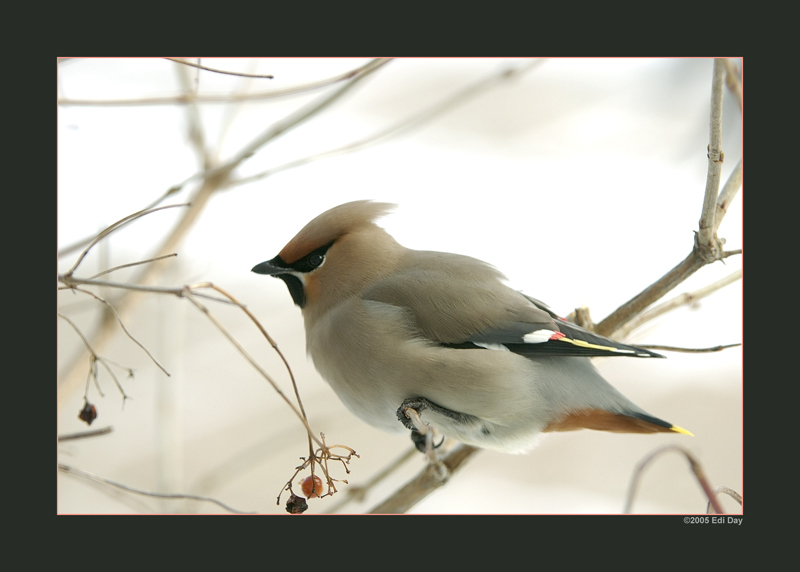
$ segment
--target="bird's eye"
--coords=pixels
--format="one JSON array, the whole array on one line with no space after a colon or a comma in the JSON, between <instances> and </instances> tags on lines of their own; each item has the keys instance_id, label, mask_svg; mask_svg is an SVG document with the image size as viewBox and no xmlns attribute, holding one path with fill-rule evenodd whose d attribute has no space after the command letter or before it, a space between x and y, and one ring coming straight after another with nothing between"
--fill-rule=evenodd
<instances>
[{"instance_id":1,"label":"bird's eye","mask_svg":"<svg viewBox=\"0 0 800 572\"><path fill-rule=\"evenodd\" d=\"M302 273L307 273L313 271L322 266L325 261L325 256L328 249L332 243L331 244L321 247L309 253L303 258L291 265L291 268L296 271Z\"/></svg>"}]
</instances>

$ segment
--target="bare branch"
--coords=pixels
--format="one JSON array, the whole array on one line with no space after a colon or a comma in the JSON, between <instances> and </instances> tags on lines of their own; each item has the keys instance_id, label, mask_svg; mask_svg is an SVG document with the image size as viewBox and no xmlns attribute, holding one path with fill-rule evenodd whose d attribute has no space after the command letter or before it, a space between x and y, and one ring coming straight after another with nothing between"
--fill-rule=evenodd
<instances>
[{"instance_id":1,"label":"bare branch","mask_svg":"<svg viewBox=\"0 0 800 572\"><path fill-rule=\"evenodd\" d=\"M681 353L709 353L718 352L727 349L741 346L741 343L735 343L733 344L721 345L705 348L687 348L663 345L641 344L637 344L637 346L645 349L669 351Z\"/></svg>"},{"instance_id":2,"label":"bare branch","mask_svg":"<svg viewBox=\"0 0 800 572\"><path fill-rule=\"evenodd\" d=\"M708 296L724 287L741 279L742 275L741 269L732 273L724 278L704 287L692 292L686 292L646 311L640 313L631 319L623 326L616 330L615 335L616 339L625 339L636 329L658 317L682 306L688 305Z\"/></svg>"},{"instance_id":3,"label":"bare branch","mask_svg":"<svg viewBox=\"0 0 800 572\"><path fill-rule=\"evenodd\" d=\"M644 310L704 266L705 262L693 250L685 259L654 283L639 294L621 306L606 318L596 325L595 332L608 337L614 337L617 331Z\"/></svg>"},{"instance_id":4,"label":"bare branch","mask_svg":"<svg viewBox=\"0 0 800 572\"><path fill-rule=\"evenodd\" d=\"M251 157L264 145L323 111L339 99L357 83L387 63L389 61L378 59L372 61L369 67L365 66L359 75L337 90L323 99L303 108L274 124L259 137L248 145L226 164L213 171L228 173L242 162Z\"/></svg>"},{"instance_id":5,"label":"bare branch","mask_svg":"<svg viewBox=\"0 0 800 572\"><path fill-rule=\"evenodd\" d=\"M716 59L713 68L710 131L710 142L708 150L708 173L702 214L693 250L685 259L657 281L632 299L621 306L596 326L595 331L602 335L613 337L617 331L635 316L643 311L705 265L730 255L722 250L722 241L716 237L716 230L721 220L716 220L717 213L724 216L731 198L738 188L737 178L741 176L741 170L735 168L723 193L724 197L718 206L717 192L719 188L721 165L724 155L721 150L722 93L724 86L725 70L724 61Z\"/></svg>"},{"instance_id":6,"label":"bare branch","mask_svg":"<svg viewBox=\"0 0 800 572\"><path fill-rule=\"evenodd\" d=\"M741 82L739 78L739 74L735 64L730 58L725 58L724 63L727 72L726 79L726 84L728 89L736 98L740 111L743 110L743 98Z\"/></svg>"},{"instance_id":7,"label":"bare branch","mask_svg":"<svg viewBox=\"0 0 800 572\"><path fill-rule=\"evenodd\" d=\"M148 286L82 279L72 276L68 277L60 276L59 279L66 283L66 287L94 297L108 306L117 318L122 328L131 339L140 346L164 373L170 375L137 340L130 335L113 306L105 300L91 292L81 289L77 285L82 284L118 288L153 293L173 295L187 299L205 315L237 349L254 368L266 379L302 422L311 440L322 446L324 446L314 435L308 423L294 376L289 363L275 341L249 309L227 292L210 282L177 288ZM198 289L211 289L224 296L224 300L217 298L209 298L215 301L231 303L243 311L259 330L282 360L288 372L298 404L299 410L282 391L277 383L247 352L210 312L207 308L197 301L198 297L209 297L194 291ZM58 314L73 326L94 358L102 362L86 339L68 317Z\"/></svg>"},{"instance_id":8,"label":"bare branch","mask_svg":"<svg viewBox=\"0 0 800 572\"><path fill-rule=\"evenodd\" d=\"M379 69L390 60L377 59L358 69L359 73L343 86L333 92L290 115L272 126L228 162L209 171L196 174L180 184L168 189L166 195L176 192L189 181L197 177L202 178L203 184L193 195L189 209L156 251L155 257L177 250L176 246L202 212L213 194L226 183L232 170L254 155L264 145L319 113L331 105L370 74ZM104 320L100 325L92 343L97 347L107 342L112 332L112 322ZM78 363L71 363L66 369L64 388L70 387L77 383ZM147 266L133 281L138 284L145 284L151 281L156 271L153 266ZM128 292L116 302L117 311L122 315L129 309L133 292ZM102 237L98 237L87 249L87 251ZM71 272L77 267L77 262Z\"/></svg>"},{"instance_id":9,"label":"bare branch","mask_svg":"<svg viewBox=\"0 0 800 572\"><path fill-rule=\"evenodd\" d=\"M289 96L330 86L353 78L372 66L373 60L362 66L331 78L281 90L243 94L213 95L198 95L192 99L199 104L213 103L213 104L264 100ZM59 100L59 105L66 106L136 106L159 105L185 105L190 103L190 98L186 96L178 96L176 97L161 97L115 100L97 100L69 99L63 98ZM393 58L380 58L382 60L389 61Z\"/></svg>"},{"instance_id":10,"label":"bare branch","mask_svg":"<svg viewBox=\"0 0 800 572\"><path fill-rule=\"evenodd\" d=\"M104 435L111 433L113 431L112 427L108 426L110 427L101 428L94 430L80 432L63 435L58 436L58 442L70 441L71 440L76 440Z\"/></svg>"},{"instance_id":11,"label":"bare branch","mask_svg":"<svg viewBox=\"0 0 800 572\"><path fill-rule=\"evenodd\" d=\"M208 497L186 494L180 494L158 493L135 488L70 466L59 463L58 468L61 472L77 476L92 481L128 492L155 498L182 500L193 500L213 503L229 512L237 514L257 514L252 511L243 511L233 508L218 500Z\"/></svg>"},{"instance_id":12,"label":"bare branch","mask_svg":"<svg viewBox=\"0 0 800 572\"><path fill-rule=\"evenodd\" d=\"M624 511L625 514L630 514L635 493L644 468L654 459L658 456L669 451L676 451L682 454L688 461L693 474L694 474L714 510L718 514L724 513L718 500L708 481L703 468L699 462L689 451L682 447L674 445L668 445L655 450L641 461L635 470L630 484L625 506Z\"/></svg>"},{"instance_id":13,"label":"bare branch","mask_svg":"<svg viewBox=\"0 0 800 572\"><path fill-rule=\"evenodd\" d=\"M399 514L404 513L435 490L444 485L456 470L480 450L470 445L459 444L441 460L442 466L438 466L428 463L421 473L396 492L388 499L370 511L370 514ZM446 471L443 475L439 470L443 467Z\"/></svg>"},{"instance_id":14,"label":"bare branch","mask_svg":"<svg viewBox=\"0 0 800 572\"><path fill-rule=\"evenodd\" d=\"M286 170L307 164L314 161L360 150L366 147L380 143L419 127L429 121L454 109L459 105L504 82L514 79L527 72L543 64L547 60L536 60L517 67L505 68L460 90L443 100L419 112L365 138L325 152L295 160L262 172L246 177L231 181L229 186L239 185L256 181Z\"/></svg>"},{"instance_id":15,"label":"bare branch","mask_svg":"<svg viewBox=\"0 0 800 572\"><path fill-rule=\"evenodd\" d=\"M86 396L88 393L89 382L94 379L98 391L102 397L103 393L99 385L97 370L97 363L103 365L109 373L123 397L123 403L128 397L112 369L111 369L106 360L98 355L84 336L76 324L63 314L59 313L57 315L68 323L78 335L83 342L90 355L90 370L87 377Z\"/></svg>"},{"instance_id":16,"label":"bare branch","mask_svg":"<svg viewBox=\"0 0 800 572\"><path fill-rule=\"evenodd\" d=\"M337 503L328 506L324 513L327 514L332 514L340 512L343 507L352 502L359 502L363 500L368 492L408 461L420 454L415 446L411 446L400 456L375 475L363 485L359 486L350 486L346 492L347 496Z\"/></svg>"},{"instance_id":17,"label":"bare branch","mask_svg":"<svg viewBox=\"0 0 800 572\"><path fill-rule=\"evenodd\" d=\"M96 363L100 363L106 370L112 378L121 394L123 398L123 408L125 401L130 398L125 392L120 382L111 368L109 364L108 360L102 359L98 359L94 361L93 365L94 367ZM99 384L96 371L93 367L92 375L99 388Z\"/></svg>"},{"instance_id":18,"label":"bare branch","mask_svg":"<svg viewBox=\"0 0 800 572\"><path fill-rule=\"evenodd\" d=\"M300 420L304 427L308 436L310 453L304 464L296 470L292 478L310 465L313 479L315 465L319 464L328 482L328 494L336 493L335 480L331 477L328 467L329 461L340 461L346 466L352 456L359 456L350 448L343 445L326 446L323 435L322 442L315 436L310 427L290 364L267 331L249 310L229 293L211 283L202 283L180 288L167 288L145 287L102 281L87 281L71 276L67 278L73 289L91 294L78 288L75 284L90 282L94 285L102 285L121 288L141 288L147 291L174 295L187 299L206 316L273 388ZM203 294L195 291L199 289L211 289L225 297L225 299L211 298L215 301L231 303L243 311L257 327L284 363L291 380L297 402L297 408L289 399L277 383L255 360L207 308L197 300ZM97 381L96 364L97 360L108 369L108 365L99 360L81 334L81 337L94 356L89 376ZM345 455L337 454L331 449L344 448L349 452ZM291 478L287 486L291 491ZM314 442L320 449L314 450ZM63 318L75 327L69 319Z\"/></svg>"},{"instance_id":19,"label":"bare branch","mask_svg":"<svg viewBox=\"0 0 800 572\"><path fill-rule=\"evenodd\" d=\"M699 231L695 238L696 248L705 262L712 262L719 259L719 255L722 249L722 244L716 236L714 230L717 226L715 222L716 209L722 165L724 157L721 147L721 133L723 98L726 71L724 61L718 58L714 60L713 69L709 143L708 150L708 171L702 213L699 223Z\"/></svg>"},{"instance_id":20,"label":"bare branch","mask_svg":"<svg viewBox=\"0 0 800 572\"><path fill-rule=\"evenodd\" d=\"M730 205L740 189L742 185L742 160L740 159L725 184L717 200L714 227L713 232L717 233L720 225L725 216Z\"/></svg>"},{"instance_id":21,"label":"bare branch","mask_svg":"<svg viewBox=\"0 0 800 572\"><path fill-rule=\"evenodd\" d=\"M743 498L734 490L727 487L721 485L715 489L715 493L723 493L729 496L735 500L741 507L743 503ZM714 514L714 510L710 501L707 506L706 513L709 514Z\"/></svg>"},{"instance_id":22,"label":"bare branch","mask_svg":"<svg viewBox=\"0 0 800 572\"><path fill-rule=\"evenodd\" d=\"M197 64L178 58L170 58L168 57L163 59L165 59L188 66L194 67L201 70L222 74L243 77L265 79L274 79L274 75L264 75L250 74L238 72L234 72L212 68Z\"/></svg>"},{"instance_id":23,"label":"bare branch","mask_svg":"<svg viewBox=\"0 0 800 572\"><path fill-rule=\"evenodd\" d=\"M210 283L184 288L184 296L206 315L209 319L234 346L239 352L270 384L279 395L289 406L304 426L310 439L314 440L319 446L324 446L312 432L299 395L294 377L289 364L275 342L259 322L246 307L237 301L223 290ZM211 288L227 297L245 313L258 328L281 358L288 370L298 403L299 410L280 388L277 383L254 359L205 307L194 298L192 292L193 288Z\"/></svg>"},{"instance_id":24,"label":"bare branch","mask_svg":"<svg viewBox=\"0 0 800 572\"><path fill-rule=\"evenodd\" d=\"M84 279L73 276L58 275L58 279L65 285L59 287L58 290L70 290L79 285L85 285L120 289L143 293L168 294L183 297L187 286L174 287L148 286L130 283L125 283L92 279ZM200 292L193 292L194 296L212 300L216 302L237 305L227 299L221 298Z\"/></svg>"},{"instance_id":25,"label":"bare branch","mask_svg":"<svg viewBox=\"0 0 800 572\"><path fill-rule=\"evenodd\" d=\"M201 120L199 108L196 101L196 91L189 74L187 67L179 66L176 69L179 81L189 102L186 107L188 136L197 154L201 168L207 171L211 166L211 159L206 145L202 120ZM180 62L189 65L196 65L186 62Z\"/></svg>"},{"instance_id":26,"label":"bare branch","mask_svg":"<svg viewBox=\"0 0 800 572\"><path fill-rule=\"evenodd\" d=\"M65 275L70 275L74 272L91 249L96 244L101 240L116 230L129 223L143 216L162 210L179 207L187 207L192 205L187 203L142 210L127 216L114 223L99 233L89 244L79 256L75 263Z\"/></svg>"},{"instance_id":27,"label":"bare branch","mask_svg":"<svg viewBox=\"0 0 800 572\"><path fill-rule=\"evenodd\" d=\"M128 330L113 305L103 298L93 292L74 286L72 290L84 293L94 298L104 304L116 318L122 330L134 343L140 347L155 364L160 369L169 377L170 375L162 365L155 358ZM64 315L59 314L62 318L66 319Z\"/></svg>"},{"instance_id":28,"label":"bare branch","mask_svg":"<svg viewBox=\"0 0 800 572\"><path fill-rule=\"evenodd\" d=\"M95 279L99 277L116 271L121 269L140 265L165 259L167 258L176 257L178 253L172 253L161 256L141 261L116 266L103 271L89 278L91 279Z\"/></svg>"},{"instance_id":29,"label":"bare branch","mask_svg":"<svg viewBox=\"0 0 800 572\"><path fill-rule=\"evenodd\" d=\"M310 439L312 435L291 369L275 343L260 323L246 308L227 293L210 283L197 284L180 288L160 288L144 284L160 269L146 268L140 273L136 284L122 284L95 279L116 270L162 259L170 255L158 255L149 260L108 269L89 279L79 279L72 275L88 252L103 236L98 236L92 241L69 272L59 277L64 287L95 295L75 287L79 285L108 286L135 292L166 293L186 298L207 317L276 390L303 422ZM360 149L397 135L417 126L433 117L448 111L468 97L472 97L494 82L499 82L539 63L506 71L465 89L422 112L363 139L326 152L292 161L251 177L230 181L233 171L268 143L331 105L356 82L389 60L375 60L351 73L355 79L328 97L324 97L273 125L226 163L212 167L206 156L202 170L167 190L154 204L179 191L192 181L202 181L189 210L157 252L172 250L202 211L210 196L225 187L266 177L272 174L316 160ZM256 325L284 362L289 372L298 405L297 409L267 373L256 362L198 299L202 298L239 306ZM478 450L472 447L463 446L449 453L442 466L448 468L444 475L437 473L438 468L431 465L401 491L372 511L385 513L404 512L432 491L446 482L454 471ZM622 307L616 311L624 310L616 320L607 319L597 328L601 334L603 327L629 332L639 325L630 319L634 312L640 312L708 262L697 247L690 255L652 287L630 302L638 301L635 305ZM715 240L717 229L741 183L741 160L715 202L710 233ZM173 98L170 103L199 103L205 101L188 90L180 102ZM208 287L227 298L222 299L197 291ZM106 321L97 340L103 341L111 330ZM210 71L219 71L172 58L168 58L175 62ZM305 464L311 463L313 477L315 463L324 464L312 454ZM120 302L121 311L130 308L132 296ZM698 236L707 228L703 226L708 211L704 208ZM226 97L222 101L245 101L248 97ZM732 254L720 251L714 261ZM710 165L706 189L710 187L711 169ZM112 308L117 320L122 325L120 315ZM730 78L730 65L726 60L725 65ZM256 78L250 74L230 74ZM718 78L715 62L715 86ZM709 145L709 158L714 156ZM65 100L63 105L76 104ZM714 122L712 111L712 141ZM717 173L716 188L720 185ZM733 188L727 194L728 184ZM121 102L105 102L113 105ZM720 160L722 155L718 145Z\"/></svg>"}]
</instances>

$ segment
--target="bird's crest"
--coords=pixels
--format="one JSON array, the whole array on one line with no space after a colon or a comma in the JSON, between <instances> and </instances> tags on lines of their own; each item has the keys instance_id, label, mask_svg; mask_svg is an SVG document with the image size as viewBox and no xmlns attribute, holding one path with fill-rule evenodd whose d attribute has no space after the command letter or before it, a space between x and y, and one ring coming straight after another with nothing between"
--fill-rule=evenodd
<instances>
[{"instance_id":1,"label":"bird's crest","mask_svg":"<svg viewBox=\"0 0 800 572\"><path fill-rule=\"evenodd\" d=\"M339 238L363 226L372 225L374 221L390 212L396 205L388 203L375 202L367 200L360 200L347 203L337 206L321 214L309 222L282 250L279 254L280 258L287 264L291 264L317 249L330 244Z\"/></svg>"}]
</instances>

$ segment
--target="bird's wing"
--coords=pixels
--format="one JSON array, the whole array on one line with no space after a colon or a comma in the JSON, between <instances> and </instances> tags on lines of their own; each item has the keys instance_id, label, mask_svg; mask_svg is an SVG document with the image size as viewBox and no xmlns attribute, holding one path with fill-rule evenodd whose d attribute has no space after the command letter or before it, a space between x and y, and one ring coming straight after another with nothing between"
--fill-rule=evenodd
<instances>
[{"instance_id":1,"label":"bird's wing","mask_svg":"<svg viewBox=\"0 0 800 572\"><path fill-rule=\"evenodd\" d=\"M412 318L421 336L446 346L460 348L482 348L507 350L528 357L551 355L560 356L601 356L664 357L653 352L614 341L584 329L560 317L543 303L505 286L500 280L504 277L491 266L479 260L457 255L415 251L414 263L380 281L364 293L363 298L404 308Z\"/></svg>"},{"instance_id":2,"label":"bird's wing","mask_svg":"<svg viewBox=\"0 0 800 572\"><path fill-rule=\"evenodd\" d=\"M559 316L543 303L535 299L520 293L523 298L538 309L548 314L551 319L551 325L534 329L539 325L515 321L503 324L502 327L478 332L470 337L467 341L479 345L487 345L500 344L512 352L531 357L548 355L557 356L577 356L594 357L598 356L653 357L662 358L663 356L643 348L621 343L587 330Z\"/></svg>"}]
</instances>

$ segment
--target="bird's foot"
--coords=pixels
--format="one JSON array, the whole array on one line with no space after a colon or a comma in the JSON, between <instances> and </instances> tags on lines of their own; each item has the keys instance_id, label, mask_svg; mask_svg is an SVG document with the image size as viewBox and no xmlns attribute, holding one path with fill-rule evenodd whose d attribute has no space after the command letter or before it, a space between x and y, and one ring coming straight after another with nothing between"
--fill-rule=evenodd
<instances>
[{"instance_id":1,"label":"bird's foot","mask_svg":"<svg viewBox=\"0 0 800 572\"><path fill-rule=\"evenodd\" d=\"M424 423L420 417L420 413L426 409L430 409L447 411L427 400L423 398L416 398L414 399L405 399L397 411L397 417L405 427L411 430L411 438L414 444L419 451L428 455L431 460L436 460L435 448L437 449L444 443L444 438L437 444L433 443L434 428Z\"/></svg>"}]
</instances>

